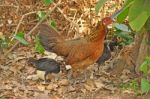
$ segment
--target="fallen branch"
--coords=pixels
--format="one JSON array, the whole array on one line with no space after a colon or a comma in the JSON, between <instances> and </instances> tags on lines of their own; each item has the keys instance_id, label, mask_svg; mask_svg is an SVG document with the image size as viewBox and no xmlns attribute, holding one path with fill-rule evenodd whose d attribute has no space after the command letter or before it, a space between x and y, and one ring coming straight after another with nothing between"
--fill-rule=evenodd
<instances>
[{"instance_id":1,"label":"fallen branch","mask_svg":"<svg viewBox=\"0 0 150 99\"><path fill-rule=\"evenodd\" d=\"M55 4L55 6L49 11L48 12L36 25L31 29L33 30L31 30L26 34L25 38L26 38L30 35L31 35L34 30L47 18L49 14L50 14L56 9L59 4L60 6L61 0L59 0L57 4ZM21 42L17 41L14 46L13 46L4 54L5 58L15 47L16 49L16 46Z\"/></svg>"}]
</instances>

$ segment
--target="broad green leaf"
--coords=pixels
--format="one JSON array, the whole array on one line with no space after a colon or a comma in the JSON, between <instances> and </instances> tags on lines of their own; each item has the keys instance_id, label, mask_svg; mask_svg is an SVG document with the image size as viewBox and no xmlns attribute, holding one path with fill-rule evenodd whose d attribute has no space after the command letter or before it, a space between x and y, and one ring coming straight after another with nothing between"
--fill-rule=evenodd
<instances>
[{"instance_id":1,"label":"broad green leaf","mask_svg":"<svg viewBox=\"0 0 150 99\"><path fill-rule=\"evenodd\" d=\"M147 56L145 59L145 62L146 60L149 66L150 64L150 57Z\"/></svg>"},{"instance_id":2,"label":"broad green leaf","mask_svg":"<svg viewBox=\"0 0 150 99\"><path fill-rule=\"evenodd\" d=\"M144 61L140 67L140 72L141 70L144 74L148 74L150 70L149 68L150 64L150 57L146 57Z\"/></svg>"},{"instance_id":3,"label":"broad green leaf","mask_svg":"<svg viewBox=\"0 0 150 99\"><path fill-rule=\"evenodd\" d=\"M129 11L129 7L133 4L133 0L127 0L127 1L124 6L120 11L117 16L117 21L120 23L122 23L125 19L127 16Z\"/></svg>"},{"instance_id":4,"label":"broad green leaf","mask_svg":"<svg viewBox=\"0 0 150 99\"><path fill-rule=\"evenodd\" d=\"M135 19L131 21L130 19L129 24L134 31L140 31L142 27L143 27L147 20L149 16L147 16L147 15L144 10L142 13L138 15Z\"/></svg>"},{"instance_id":5,"label":"broad green leaf","mask_svg":"<svg viewBox=\"0 0 150 99\"><path fill-rule=\"evenodd\" d=\"M131 32L131 31L127 25L123 24L121 24L115 23L114 26L118 29L125 32Z\"/></svg>"},{"instance_id":6,"label":"broad green leaf","mask_svg":"<svg viewBox=\"0 0 150 99\"><path fill-rule=\"evenodd\" d=\"M129 10L129 8L124 9L120 14L118 14L117 18L117 22L122 23L126 18L128 14Z\"/></svg>"},{"instance_id":7,"label":"broad green leaf","mask_svg":"<svg viewBox=\"0 0 150 99\"><path fill-rule=\"evenodd\" d=\"M143 78L141 80L141 89L142 93L146 93L146 92L150 91L150 83L147 79Z\"/></svg>"},{"instance_id":8,"label":"broad green leaf","mask_svg":"<svg viewBox=\"0 0 150 99\"><path fill-rule=\"evenodd\" d=\"M103 5L104 4L109 0L99 0L95 7L96 14L98 14L99 11Z\"/></svg>"},{"instance_id":9,"label":"broad green leaf","mask_svg":"<svg viewBox=\"0 0 150 99\"><path fill-rule=\"evenodd\" d=\"M42 53L43 54L45 50L41 44L39 37L39 35L36 35L35 44L35 49L38 53Z\"/></svg>"},{"instance_id":10,"label":"broad green leaf","mask_svg":"<svg viewBox=\"0 0 150 99\"><path fill-rule=\"evenodd\" d=\"M30 44L24 39L24 33L22 32L17 33L14 37L16 39L21 43L25 45L26 45Z\"/></svg>"},{"instance_id":11,"label":"broad green leaf","mask_svg":"<svg viewBox=\"0 0 150 99\"><path fill-rule=\"evenodd\" d=\"M43 0L44 4L47 5L51 4L53 1L54 0Z\"/></svg>"},{"instance_id":12,"label":"broad green leaf","mask_svg":"<svg viewBox=\"0 0 150 99\"><path fill-rule=\"evenodd\" d=\"M139 31L144 25L146 21L150 15L150 11L149 7L150 3L150 0L134 0L133 4L132 5L129 10L129 15L128 13L129 17L129 23L132 29L136 31Z\"/></svg>"},{"instance_id":13,"label":"broad green leaf","mask_svg":"<svg viewBox=\"0 0 150 99\"><path fill-rule=\"evenodd\" d=\"M38 13L37 14L40 19L42 19L46 14L46 13L42 11L38 11Z\"/></svg>"},{"instance_id":14,"label":"broad green leaf","mask_svg":"<svg viewBox=\"0 0 150 99\"><path fill-rule=\"evenodd\" d=\"M56 22L54 20L50 20L49 24L52 28L56 28Z\"/></svg>"},{"instance_id":15,"label":"broad green leaf","mask_svg":"<svg viewBox=\"0 0 150 99\"><path fill-rule=\"evenodd\" d=\"M124 6L128 6L130 4L134 2L134 0L125 0L125 2Z\"/></svg>"}]
</instances>

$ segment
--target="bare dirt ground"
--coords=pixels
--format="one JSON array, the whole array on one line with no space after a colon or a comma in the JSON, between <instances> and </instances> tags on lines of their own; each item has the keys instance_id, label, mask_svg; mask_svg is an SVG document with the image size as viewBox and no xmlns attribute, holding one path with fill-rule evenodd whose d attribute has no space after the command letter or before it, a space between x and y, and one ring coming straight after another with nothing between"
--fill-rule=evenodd
<instances>
[{"instance_id":1,"label":"bare dirt ground","mask_svg":"<svg viewBox=\"0 0 150 99\"><path fill-rule=\"evenodd\" d=\"M0 49L0 95L1 99L142 99L142 96L138 95L133 89L125 88L125 85L122 83L127 83L133 79L132 73L125 69L121 76L115 76L108 72L107 73L107 68L110 67L111 60L104 64L100 66L98 66L95 64L91 66L86 70L86 74L81 74L81 77L74 79L67 79L66 75L68 75L64 73L60 73L60 78L54 77L49 77L50 81L47 85L42 84L43 81L39 79L31 79L31 76L35 75L36 70L27 62L29 57L35 57L39 58L45 56L40 54L36 53L34 48L35 34L39 31L34 31L34 33L26 39L31 44L28 46L22 46L21 44L17 47L5 57L3 53L7 52L15 43L15 42L10 44L11 47L3 49ZM68 39L74 36L79 37L89 33L90 24L90 20L93 19L93 23L102 18L110 14L121 6L123 0L117 0L117 3L113 0L105 5L100 13L98 17L94 14L94 7L97 0L63 0L59 7L63 14L58 10L54 10L48 18L55 20L57 24L56 28L61 33ZM22 20L17 32L22 31L28 33L37 23L39 21L36 13L41 10L46 11L54 6L53 4L46 6L43 4L42 0L0 0L0 37L5 37L11 39L22 17L24 16L23 20ZM71 23L74 22L80 24L79 33L77 33L77 29L75 25ZM32 12L34 14L25 15ZM70 19L72 22L69 22ZM89 9L91 6L91 10ZM68 16L65 18L64 16ZM56 2L58 1L54 0Z\"/></svg>"}]
</instances>

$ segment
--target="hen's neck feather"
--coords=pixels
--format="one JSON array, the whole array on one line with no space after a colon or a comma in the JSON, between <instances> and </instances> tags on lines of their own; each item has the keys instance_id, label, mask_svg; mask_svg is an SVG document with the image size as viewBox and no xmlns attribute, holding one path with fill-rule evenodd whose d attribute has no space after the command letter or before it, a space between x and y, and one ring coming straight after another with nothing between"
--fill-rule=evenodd
<instances>
[{"instance_id":1,"label":"hen's neck feather","mask_svg":"<svg viewBox=\"0 0 150 99\"><path fill-rule=\"evenodd\" d=\"M99 41L104 40L105 36L107 31L106 26L103 25L101 21L100 25L99 23L98 26L92 30L92 32L88 35L86 37L87 41L92 41L90 42L94 41L93 42L97 41L95 42Z\"/></svg>"}]
</instances>

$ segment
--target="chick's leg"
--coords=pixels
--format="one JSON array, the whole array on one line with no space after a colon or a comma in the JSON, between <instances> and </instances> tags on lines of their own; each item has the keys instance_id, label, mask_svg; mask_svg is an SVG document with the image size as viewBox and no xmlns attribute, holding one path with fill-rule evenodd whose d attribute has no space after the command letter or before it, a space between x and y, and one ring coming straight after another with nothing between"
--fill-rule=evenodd
<instances>
[{"instance_id":1,"label":"chick's leg","mask_svg":"<svg viewBox=\"0 0 150 99\"><path fill-rule=\"evenodd\" d=\"M45 72L44 77L44 84L48 83L47 82L47 79L46 78L48 74L48 72Z\"/></svg>"}]
</instances>

